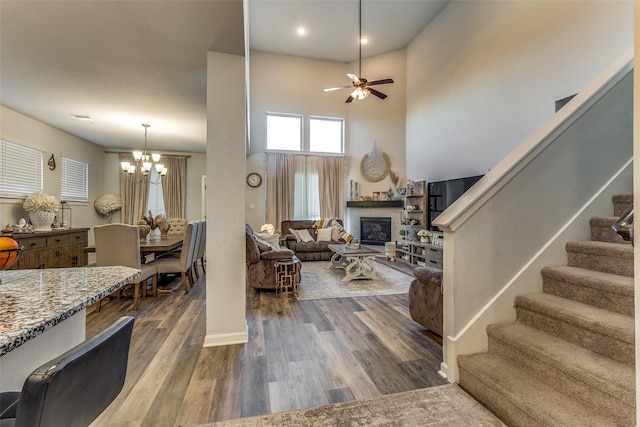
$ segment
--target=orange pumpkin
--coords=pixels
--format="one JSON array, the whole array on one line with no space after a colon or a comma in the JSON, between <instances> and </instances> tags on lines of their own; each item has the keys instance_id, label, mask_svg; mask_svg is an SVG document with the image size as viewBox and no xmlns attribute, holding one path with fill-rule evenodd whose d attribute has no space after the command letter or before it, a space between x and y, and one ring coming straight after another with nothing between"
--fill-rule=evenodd
<instances>
[{"instance_id":1,"label":"orange pumpkin","mask_svg":"<svg viewBox=\"0 0 640 427\"><path fill-rule=\"evenodd\" d=\"M0 237L0 269L9 268L15 261L18 255L18 251L5 251L11 249L15 249L19 247L18 243L13 239L9 237Z\"/></svg>"}]
</instances>

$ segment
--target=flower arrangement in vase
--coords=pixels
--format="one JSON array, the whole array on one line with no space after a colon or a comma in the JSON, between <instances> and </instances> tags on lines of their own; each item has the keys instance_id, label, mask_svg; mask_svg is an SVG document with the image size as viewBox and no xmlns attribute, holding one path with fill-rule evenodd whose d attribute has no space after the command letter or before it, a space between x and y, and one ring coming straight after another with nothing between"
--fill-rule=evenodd
<instances>
[{"instance_id":1,"label":"flower arrangement in vase","mask_svg":"<svg viewBox=\"0 0 640 427\"><path fill-rule=\"evenodd\" d=\"M55 217L55 213L59 210L60 205L60 201L56 198L41 191L38 191L27 197L23 203L23 208L29 213L29 217L35 231L50 231Z\"/></svg>"},{"instance_id":2,"label":"flower arrangement in vase","mask_svg":"<svg viewBox=\"0 0 640 427\"><path fill-rule=\"evenodd\" d=\"M151 230L159 229L161 233L161 237L166 237L169 229L170 228L170 224L165 215L156 215L154 218L150 209L148 212L148 216L144 216L140 219L145 221L149 225Z\"/></svg>"}]
</instances>

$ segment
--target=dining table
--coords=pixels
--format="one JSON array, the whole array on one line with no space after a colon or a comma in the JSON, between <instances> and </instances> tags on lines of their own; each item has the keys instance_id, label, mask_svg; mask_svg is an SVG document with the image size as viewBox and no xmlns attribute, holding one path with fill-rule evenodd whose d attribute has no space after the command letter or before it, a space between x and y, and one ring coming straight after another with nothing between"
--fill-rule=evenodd
<instances>
[{"instance_id":1,"label":"dining table","mask_svg":"<svg viewBox=\"0 0 640 427\"><path fill-rule=\"evenodd\" d=\"M149 235L146 239L140 241L140 251L143 256L151 254L158 254L171 251L179 247L183 244L184 234L175 234L177 235L158 236L154 235L154 236Z\"/></svg>"}]
</instances>

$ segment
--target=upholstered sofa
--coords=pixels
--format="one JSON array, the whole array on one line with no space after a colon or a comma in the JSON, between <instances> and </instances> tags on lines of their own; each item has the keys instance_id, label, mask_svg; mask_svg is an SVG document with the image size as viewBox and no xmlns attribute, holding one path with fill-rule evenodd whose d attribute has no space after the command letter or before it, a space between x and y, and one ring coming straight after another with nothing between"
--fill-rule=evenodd
<instances>
[{"instance_id":1,"label":"upholstered sofa","mask_svg":"<svg viewBox=\"0 0 640 427\"><path fill-rule=\"evenodd\" d=\"M298 260L293 251L287 248L271 249L262 244L262 249L260 248L252 230L250 226L246 225L245 229L246 233L246 250L247 278L249 286L262 289L275 289L275 261L281 259L291 259Z\"/></svg>"},{"instance_id":2,"label":"upholstered sofa","mask_svg":"<svg viewBox=\"0 0 640 427\"><path fill-rule=\"evenodd\" d=\"M284 246L292 250L301 261L307 261L330 260L333 253L328 247L329 244L339 244L345 242L340 240L322 241L318 242L316 231L313 226L315 220L286 220L281 223L282 243ZM298 242L294 234L290 232L291 229L296 230L307 230L314 240L310 242ZM337 220L342 225L342 220Z\"/></svg>"},{"instance_id":3,"label":"upholstered sofa","mask_svg":"<svg viewBox=\"0 0 640 427\"><path fill-rule=\"evenodd\" d=\"M442 337L443 329L443 304L442 281L442 270L436 269L429 267L416 267L413 272L415 278L412 282L409 289L409 310L412 319L426 328Z\"/></svg>"}]
</instances>

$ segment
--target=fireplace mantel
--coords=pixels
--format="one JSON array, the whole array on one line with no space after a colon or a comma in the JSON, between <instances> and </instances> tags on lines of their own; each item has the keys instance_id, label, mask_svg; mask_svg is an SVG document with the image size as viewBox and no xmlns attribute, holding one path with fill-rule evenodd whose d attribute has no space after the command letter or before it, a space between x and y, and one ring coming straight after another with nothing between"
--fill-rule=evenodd
<instances>
[{"instance_id":1,"label":"fireplace mantel","mask_svg":"<svg viewBox=\"0 0 640 427\"><path fill-rule=\"evenodd\" d=\"M392 200L390 201L347 201L347 208L385 208L396 207L400 208L403 207L403 200Z\"/></svg>"}]
</instances>

